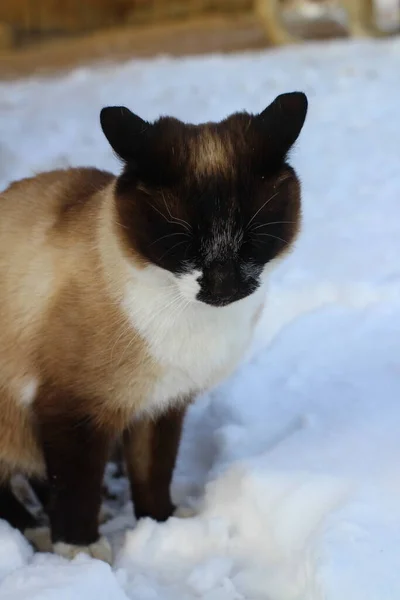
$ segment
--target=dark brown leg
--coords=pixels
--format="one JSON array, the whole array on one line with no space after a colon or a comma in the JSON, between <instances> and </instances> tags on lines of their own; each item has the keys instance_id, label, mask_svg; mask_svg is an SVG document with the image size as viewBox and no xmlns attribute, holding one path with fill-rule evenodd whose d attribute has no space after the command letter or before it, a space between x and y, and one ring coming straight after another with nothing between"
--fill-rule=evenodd
<instances>
[{"instance_id":1,"label":"dark brown leg","mask_svg":"<svg viewBox=\"0 0 400 600\"><path fill-rule=\"evenodd\" d=\"M124 453L122 443L118 442L115 446L114 450L111 457L111 461L116 464L116 468L115 477L118 478L125 476L124 467Z\"/></svg>"},{"instance_id":2,"label":"dark brown leg","mask_svg":"<svg viewBox=\"0 0 400 600\"><path fill-rule=\"evenodd\" d=\"M136 518L150 517L158 521L164 521L170 517L175 509L170 496L170 486L177 456L185 412L185 408L178 407L170 410L165 414L156 419L144 418L135 422L129 430L124 433L124 447L126 464L129 476Z\"/></svg>"},{"instance_id":3,"label":"dark brown leg","mask_svg":"<svg viewBox=\"0 0 400 600\"><path fill-rule=\"evenodd\" d=\"M12 490L8 483L2 483L0 486L0 518L8 521L10 525L18 529L23 532L25 529L33 527L37 524L34 517L19 501L14 495Z\"/></svg>"},{"instance_id":4,"label":"dark brown leg","mask_svg":"<svg viewBox=\"0 0 400 600\"><path fill-rule=\"evenodd\" d=\"M52 543L61 542L75 546L89 546L99 540L98 519L101 501L101 488L108 451L108 436L95 426L90 418L77 415L76 409L85 403L52 395L52 398L44 397L37 407L40 431L50 488L49 499L46 509L50 518Z\"/></svg>"},{"instance_id":5,"label":"dark brown leg","mask_svg":"<svg viewBox=\"0 0 400 600\"><path fill-rule=\"evenodd\" d=\"M46 512L48 503L50 498L50 486L47 480L30 479L29 482L32 489L37 497L37 498L42 505L44 511Z\"/></svg>"}]
</instances>

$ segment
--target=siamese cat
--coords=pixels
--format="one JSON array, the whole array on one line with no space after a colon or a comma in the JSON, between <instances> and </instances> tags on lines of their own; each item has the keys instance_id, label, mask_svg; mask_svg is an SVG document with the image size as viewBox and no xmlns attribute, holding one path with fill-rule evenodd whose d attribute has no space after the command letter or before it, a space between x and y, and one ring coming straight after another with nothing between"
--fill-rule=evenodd
<instances>
[{"instance_id":1,"label":"siamese cat","mask_svg":"<svg viewBox=\"0 0 400 600\"><path fill-rule=\"evenodd\" d=\"M186 408L195 396L227 377L242 359L263 306L268 275L293 245L300 223L300 182L286 159L304 124L308 98L301 92L280 95L261 114L237 113L218 123L193 125L165 116L150 124L123 107L104 107L100 117L103 132L124 166L119 177L93 168L74 168L49 172L11 184L0 196L0 516L23 531L34 526L33 518L12 493L9 479L18 472L37 482L49 482L47 509L53 551L68 558L82 551L110 562L112 558L108 541L99 537L98 522L103 475L112 443L122 438L136 516L164 521L174 512L170 488Z\"/></svg>"}]
</instances>

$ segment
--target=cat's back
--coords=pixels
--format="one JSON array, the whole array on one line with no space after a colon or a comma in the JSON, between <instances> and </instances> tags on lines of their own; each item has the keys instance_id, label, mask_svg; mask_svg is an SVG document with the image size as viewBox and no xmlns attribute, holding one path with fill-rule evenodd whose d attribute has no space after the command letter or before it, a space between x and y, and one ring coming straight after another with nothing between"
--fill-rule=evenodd
<instances>
[{"instance_id":1,"label":"cat's back","mask_svg":"<svg viewBox=\"0 0 400 600\"><path fill-rule=\"evenodd\" d=\"M0 193L0 270L15 270L23 255L26 266L40 252L53 252L62 247L64 252L69 247L73 248L80 239L88 236L93 225L93 219L101 199L101 192L114 179L110 173L88 168L60 170L43 173L36 176L13 182L7 189ZM19 256L17 263L12 261Z\"/></svg>"},{"instance_id":2,"label":"cat's back","mask_svg":"<svg viewBox=\"0 0 400 600\"><path fill-rule=\"evenodd\" d=\"M94 169L79 168L53 171L12 183L7 189L0 193L0 326L14 338L16 332L32 331L44 309L64 283L65 278L82 260L85 255L85 246L90 246L92 233L95 227L96 215L102 199L102 191L114 180L111 174Z\"/></svg>"},{"instance_id":3,"label":"cat's back","mask_svg":"<svg viewBox=\"0 0 400 600\"><path fill-rule=\"evenodd\" d=\"M113 181L113 174L92 168L72 168L70 169L49 171L38 175L13 182L4 191L0 191L0 246L3 238L9 234L15 235L26 230L31 233L28 242L32 243L36 231L48 231L51 227L56 231L65 228L66 225L79 222L79 217L87 211L91 204L95 204L94 197Z\"/></svg>"}]
</instances>

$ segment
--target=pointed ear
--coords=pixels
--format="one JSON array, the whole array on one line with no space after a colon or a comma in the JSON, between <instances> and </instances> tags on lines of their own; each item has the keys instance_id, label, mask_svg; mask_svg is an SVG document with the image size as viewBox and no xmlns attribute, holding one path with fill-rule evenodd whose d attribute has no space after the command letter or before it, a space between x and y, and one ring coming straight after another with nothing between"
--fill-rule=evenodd
<instances>
[{"instance_id":1,"label":"pointed ear","mask_svg":"<svg viewBox=\"0 0 400 600\"><path fill-rule=\"evenodd\" d=\"M268 139L268 144L271 144L271 152L275 153L284 157L290 149L297 139L302 129L307 114L308 102L306 95L301 92L294 92L280 95L262 112L256 118L257 124L264 132Z\"/></svg>"},{"instance_id":2,"label":"pointed ear","mask_svg":"<svg viewBox=\"0 0 400 600\"><path fill-rule=\"evenodd\" d=\"M125 162L131 161L135 161L138 156L143 151L151 125L133 113L129 109L122 107L106 107L101 110L100 115L100 121L103 132L111 146L118 156Z\"/></svg>"}]
</instances>

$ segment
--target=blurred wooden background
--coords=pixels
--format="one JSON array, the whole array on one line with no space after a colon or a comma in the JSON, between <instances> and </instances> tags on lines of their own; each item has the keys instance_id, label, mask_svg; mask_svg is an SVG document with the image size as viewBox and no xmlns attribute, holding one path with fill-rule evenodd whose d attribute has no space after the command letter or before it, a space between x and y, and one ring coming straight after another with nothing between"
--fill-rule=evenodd
<instances>
[{"instance_id":1,"label":"blurred wooden background","mask_svg":"<svg viewBox=\"0 0 400 600\"><path fill-rule=\"evenodd\" d=\"M134 57L153 56L159 54L182 55L212 52L228 52L264 48L271 43L254 11L254 0L0 0L0 79L50 72L92 62L124 60ZM324 6L330 10L333 4L340 8L346 0L281 0L283 20L290 26L296 28L301 38L326 38L347 35L346 17L325 19L315 18L317 7ZM393 17L390 12L400 5L400 0L367 0L390 13L386 20L400 19L399 15ZM300 22L292 21L292 25L286 18L284 6L288 6L289 12L298 5L300 9Z\"/></svg>"},{"instance_id":2,"label":"blurred wooden background","mask_svg":"<svg viewBox=\"0 0 400 600\"><path fill-rule=\"evenodd\" d=\"M164 22L169 20L190 18L211 13L239 13L252 9L252 0L0 0L0 21L3 25L3 34L8 28L8 36L18 45L34 38L40 38L64 34L81 33L107 27L122 25L157 23Z\"/></svg>"},{"instance_id":3,"label":"blurred wooden background","mask_svg":"<svg viewBox=\"0 0 400 600\"><path fill-rule=\"evenodd\" d=\"M80 34L120 26L165 24L169 22L191 20L201 17L216 15L232 16L250 14L254 8L254 0L0 0L0 47L20 47L34 41ZM319 4L328 7L332 4L332 0L281 0L282 6L303 3L308 11ZM364 0L375 4L393 2L400 4L400 0ZM336 4L342 5L344 0L337 0Z\"/></svg>"}]
</instances>

